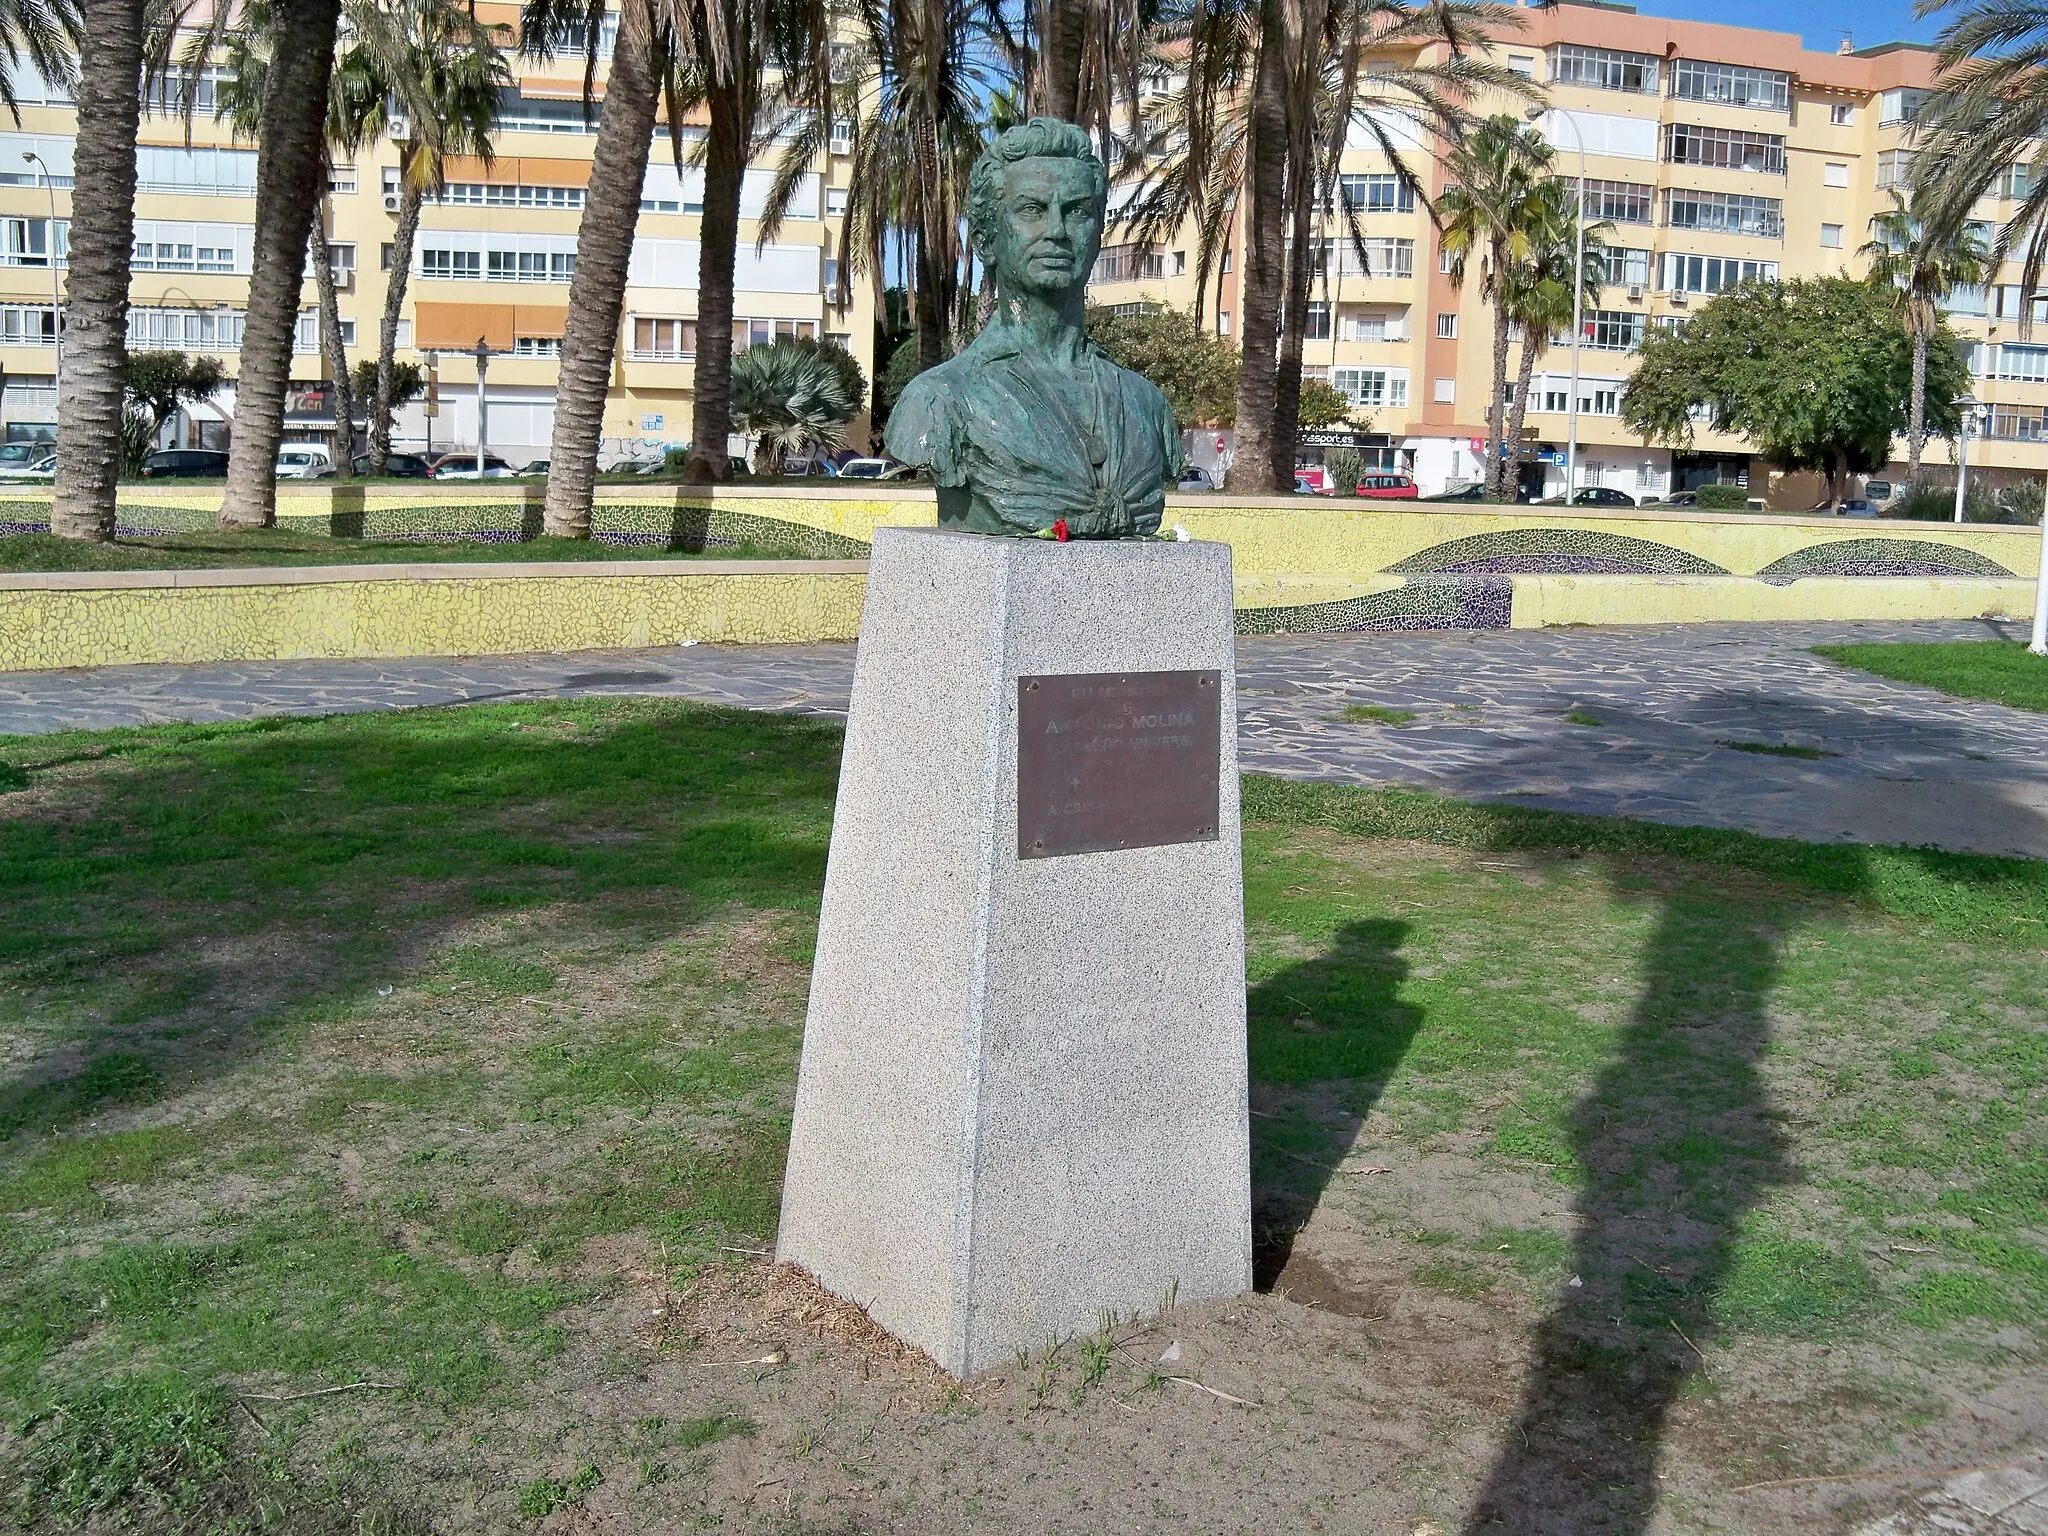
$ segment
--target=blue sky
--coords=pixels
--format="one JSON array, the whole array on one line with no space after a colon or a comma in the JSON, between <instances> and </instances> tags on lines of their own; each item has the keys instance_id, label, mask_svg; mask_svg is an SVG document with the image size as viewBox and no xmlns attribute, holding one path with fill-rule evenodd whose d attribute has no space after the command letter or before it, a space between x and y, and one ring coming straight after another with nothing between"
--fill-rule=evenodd
<instances>
[{"instance_id":1,"label":"blue sky","mask_svg":"<svg viewBox=\"0 0 2048 1536\"><path fill-rule=\"evenodd\" d=\"M1853 5L1843 0L1634 0L1639 11L1649 14L1800 33L1809 49L1832 52L1839 45L1843 31L1848 29L1858 49L1893 41L1931 42L1948 12L1921 21L1914 16L1911 0L1861 0Z\"/></svg>"}]
</instances>

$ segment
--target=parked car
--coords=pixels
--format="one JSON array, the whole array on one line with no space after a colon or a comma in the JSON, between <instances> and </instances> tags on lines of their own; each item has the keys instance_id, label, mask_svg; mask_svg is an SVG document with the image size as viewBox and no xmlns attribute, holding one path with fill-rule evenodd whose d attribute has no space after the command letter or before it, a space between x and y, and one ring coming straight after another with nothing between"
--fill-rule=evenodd
<instances>
[{"instance_id":1,"label":"parked car","mask_svg":"<svg viewBox=\"0 0 2048 1536\"><path fill-rule=\"evenodd\" d=\"M547 476L550 469L551 460L544 458L530 461L519 469L518 474L522 476Z\"/></svg>"},{"instance_id":2,"label":"parked car","mask_svg":"<svg viewBox=\"0 0 2048 1536\"><path fill-rule=\"evenodd\" d=\"M1297 493L1335 495L1335 487L1326 468L1322 466L1298 466L1295 472L1296 488Z\"/></svg>"},{"instance_id":3,"label":"parked car","mask_svg":"<svg viewBox=\"0 0 2048 1536\"><path fill-rule=\"evenodd\" d=\"M1582 488L1570 499L1570 504L1577 506L1636 507L1637 503L1634 498L1623 492L1610 487L1591 486Z\"/></svg>"},{"instance_id":4,"label":"parked car","mask_svg":"<svg viewBox=\"0 0 2048 1536\"><path fill-rule=\"evenodd\" d=\"M218 477L226 475L228 455L225 451L197 449L172 449L153 452L144 458L140 467L140 474L145 478Z\"/></svg>"},{"instance_id":5,"label":"parked car","mask_svg":"<svg viewBox=\"0 0 2048 1536\"><path fill-rule=\"evenodd\" d=\"M1904 489L1903 484L1888 479L1874 478L1865 482L1863 497L1880 510L1899 499Z\"/></svg>"},{"instance_id":6,"label":"parked car","mask_svg":"<svg viewBox=\"0 0 2048 1536\"><path fill-rule=\"evenodd\" d=\"M1486 491L1484 484L1480 482L1474 483L1454 491L1448 491L1419 499L1434 502L1477 502L1485 499Z\"/></svg>"},{"instance_id":7,"label":"parked car","mask_svg":"<svg viewBox=\"0 0 2048 1536\"><path fill-rule=\"evenodd\" d=\"M1879 516L1878 508L1867 498L1844 498L1837 508L1826 502L1821 503L1811 510L1818 513L1830 513L1834 515L1859 518L1875 518Z\"/></svg>"},{"instance_id":8,"label":"parked car","mask_svg":"<svg viewBox=\"0 0 2048 1536\"><path fill-rule=\"evenodd\" d=\"M912 478L914 472L910 467L888 457L859 457L847 461L839 467L838 473L841 478L869 479L886 481Z\"/></svg>"},{"instance_id":9,"label":"parked car","mask_svg":"<svg viewBox=\"0 0 2048 1536\"><path fill-rule=\"evenodd\" d=\"M287 444L279 448L275 466L275 477L281 479L314 479L334 476L338 472L326 447L301 444Z\"/></svg>"},{"instance_id":10,"label":"parked car","mask_svg":"<svg viewBox=\"0 0 2048 1536\"><path fill-rule=\"evenodd\" d=\"M1385 472L1372 472L1361 478L1354 491L1355 496L1372 499L1419 499L1419 491L1413 478L1405 474Z\"/></svg>"},{"instance_id":11,"label":"parked car","mask_svg":"<svg viewBox=\"0 0 2048 1536\"><path fill-rule=\"evenodd\" d=\"M1678 491L1663 500L1662 506L1677 508L1697 508L1698 504L1697 491Z\"/></svg>"},{"instance_id":12,"label":"parked car","mask_svg":"<svg viewBox=\"0 0 2048 1536\"><path fill-rule=\"evenodd\" d=\"M1179 492L1203 492L1215 490L1214 482L1209 472L1197 466L1189 465L1184 468L1176 487Z\"/></svg>"},{"instance_id":13,"label":"parked car","mask_svg":"<svg viewBox=\"0 0 2048 1536\"><path fill-rule=\"evenodd\" d=\"M430 477L440 480L475 480L479 478L476 452L445 454L435 461ZM513 478L514 472L506 460L485 451L483 479Z\"/></svg>"},{"instance_id":14,"label":"parked car","mask_svg":"<svg viewBox=\"0 0 2048 1536\"><path fill-rule=\"evenodd\" d=\"M29 444L7 444L0 452L0 477L15 479L39 479L54 476L56 463L56 450L53 444L44 442Z\"/></svg>"},{"instance_id":15,"label":"parked car","mask_svg":"<svg viewBox=\"0 0 2048 1536\"><path fill-rule=\"evenodd\" d=\"M426 478L430 476L432 465L423 455L400 453L389 453L386 460L386 475L396 478ZM369 454L359 454L352 461L354 474L360 476L371 474Z\"/></svg>"},{"instance_id":16,"label":"parked car","mask_svg":"<svg viewBox=\"0 0 2048 1536\"><path fill-rule=\"evenodd\" d=\"M1303 472L1297 471L1294 477L1294 493L1300 495L1313 495L1322 494L1316 482Z\"/></svg>"}]
</instances>

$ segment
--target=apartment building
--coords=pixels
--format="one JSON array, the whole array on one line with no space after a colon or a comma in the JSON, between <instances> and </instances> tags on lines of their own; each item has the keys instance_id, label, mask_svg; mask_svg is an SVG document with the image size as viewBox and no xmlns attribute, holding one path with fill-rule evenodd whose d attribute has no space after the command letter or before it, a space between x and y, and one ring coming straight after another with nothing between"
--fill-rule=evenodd
<instances>
[{"instance_id":1,"label":"apartment building","mask_svg":"<svg viewBox=\"0 0 2048 1536\"><path fill-rule=\"evenodd\" d=\"M1742 440L1705 431L1681 453L1633 437L1619 419L1619 399L1649 328L1680 325L1713 294L1742 280L1863 271L1857 252L1910 162L1909 132L1935 72L1931 50L1902 43L1838 54L1807 51L1798 36L1638 14L1631 6L1580 2L1522 9L1522 25L1492 47L1495 61L1545 88L1538 128L1556 151L1556 175L1585 180L1588 218L1611 224L1604 288L1579 337L1579 486L1610 485L1642 500L1712 480L1744 480L1782 506L1814 491L1811 476L1778 486ZM1454 287L1433 223L1370 134L1356 127L1340 166L1340 193L1364 236L1361 251L1335 208L1329 211L1309 318L1306 371L1340 390L1371 425L1359 438L1371 463L1414 472L1426 495L1482 477L1493 324L1476 276ZM2048 340L2017 337L2020 291L2016 265L1984 288L1954 295L1950 319L1968 344L1990 435L1970 441L1970 463L2014 473L2048 471ZM1090 293L1095 303L1191 305L1194 300L1193 233L1148 250L1109 236ZM1573 352L1567 335L1538 359L1530 387L1524 483L1547 496L1563 493ZM1206 317L1222 335L1231 334L1243 253L1234 227ZM1433 196L1446 179L1409 123L1389 114L1380 120ZM2011 215L2013 194L2025 195L2024 169L2011 171L1978 211L1987 222ZM1952 448L1936 441L1925 455L1936 466L1952 462Z\"/></svg>"},{"instance_id":2,"label":"apartment building","mask_svg":"<svg viewBox=\"0 0 2048 1536\"><path fill-rule=\"evenodd\" d=\"M484 417L488 446L516 466L549 453L559 355L596 125L583 111L581 51L544 63L515 58L516 86L505 93L492 162L452 162L444 193L424 207L398 333L398 357L430 365L438 380L438 408L410 405L395 420L396 446L414 449L474 448L478 439L478 343L486 344ZM215 76L197 81L199 108L189 129L166 100L152 102L140 130L130 346L234 355L239 349L252 251L256 152L210 119ZM0 419L10 440L55 435L58 340L76 114L67 95L16 68L22 122L0 133L0 217L6 221L5 265L0 267ZM666 126L658 126L644 187L603 437L606 457L649 457L691 439L702 171L676 164ZM773 145L745 178L735 299L735 346L791 335L823 336L846 344L872 377L873 300L860 284L847 305L837 305L837 241L849 178L848 142L838 137L802 186L774 241L757 249L758 220L779 152ZM399 149L385 140L333 173L328 232L349 359L374 358L393 256ZM175 430L186 444L225 442L232 392L191 410ZM323 379L310 268L292 376L310 385ZM323 396L307 390L287 423L287 438L321 439L332 424ZM480 3L483 19L515 27L516 5ZM683 125L685 150L705 130ZM864 449L865 419L851 429Z\"/></svg>"}]
</instances>

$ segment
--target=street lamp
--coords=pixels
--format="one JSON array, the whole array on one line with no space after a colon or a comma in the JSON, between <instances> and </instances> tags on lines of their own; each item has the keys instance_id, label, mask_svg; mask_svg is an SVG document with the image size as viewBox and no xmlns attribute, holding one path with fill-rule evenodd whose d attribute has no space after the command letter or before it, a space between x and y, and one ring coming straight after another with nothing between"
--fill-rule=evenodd
<instances>
[{"instance_id":1,"label":"street lamp","mask_svg":"<svg viewBox=\"0 0 2048 1536\"><path fill-rule=\"evenodd\" d=\"M1574 273L1574 311L1572 331L1570 395L1568 405L1568 435L1565 498L1569 504L1575 490L1580 399L1580 353L1582 338L1583 271L1585 238L1586 151L1582 134L1569 114L1560 112L1557 118L1571 127L1578 152L1578 172L1576 198L1576 227ZM1545 108L1532 106L1525 111L1525 117L1533 123L1543 119Z\"/></svg>"},{"instance_id":2,"label":"street lamp","mask_svg":"<svg viewBox=\"0 0 2048 1536\"><path fill-rule=\"evenodd\" d=\"M1957 397L1951 402L1961 412L1957 453L1957 482L1953 521L1959 524L1964 521L1967 463L1967 449L1971 424L1981 412L1988 414L1988 409L1968 395Z\"/></svg>"},{"instance_id":3,"label":"street lamp","mask_svg":"<svg viewBox=\"0 0 2048 1536\"><path fill-rule=\"evenodd\" d=\"M56 350L53 382L61 394L62 352L62 303L59 286L57 255L57 214L54 193L54 178L47 164L36 151L24 151L22 160L37 167L48 194L50 215L47 243L47 251L51 272L53 311L53 336Z\"/></svg>"},{"instance_id":4,"label":"street lamp","mask_svg":"<svg viewBox=\"0 0 2048 1536\"><path fill-rule=\"evenodd\" d=\"M2029 648L2036 655L2048 656L2048 512L2043 513L2035 603Z\"/></svg>"},{"instance_id":5,"label":"street lamp","mask_svg":"<svg viewBox=\"0 0 2048 1536\"><path fill-rule=\"evenodd\" d=\"M479 337L473 352L476 361L477 387L478 441L476 459L478 481L485 479L486 436L486 403L485 390L487 367L491 351L485 338Z\"/></svg>"}]
</instances>

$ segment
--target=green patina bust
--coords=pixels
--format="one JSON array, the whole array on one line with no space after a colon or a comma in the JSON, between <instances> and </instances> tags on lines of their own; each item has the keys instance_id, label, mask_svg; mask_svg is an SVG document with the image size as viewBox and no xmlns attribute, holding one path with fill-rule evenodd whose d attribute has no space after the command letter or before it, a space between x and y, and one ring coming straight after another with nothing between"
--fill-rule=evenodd
<instances>
[{"instance_id":1,"label":"green patina bust","mask_svg":"<svg viewBox=\"0 0 2048 1536\"><path fill-rule=\"evenodd\" d=\"M888 451L905 463L930 469L936 482L941 527L993 535L1035 536L1063 521L1070 537L1110 539L1157 533L1167 486L1179 478L1180 437L1166 398L1150 381L1113 363L1084 333L1085 287L1099 250L1106 212L1107 177L1084 132L1070 123L1040 118L1000 134L972 169L968 225L973 248L994 276L997 298L989 323L959 356L912 379L890 415L885 436Z\"/></svg>"}]
</instances>

